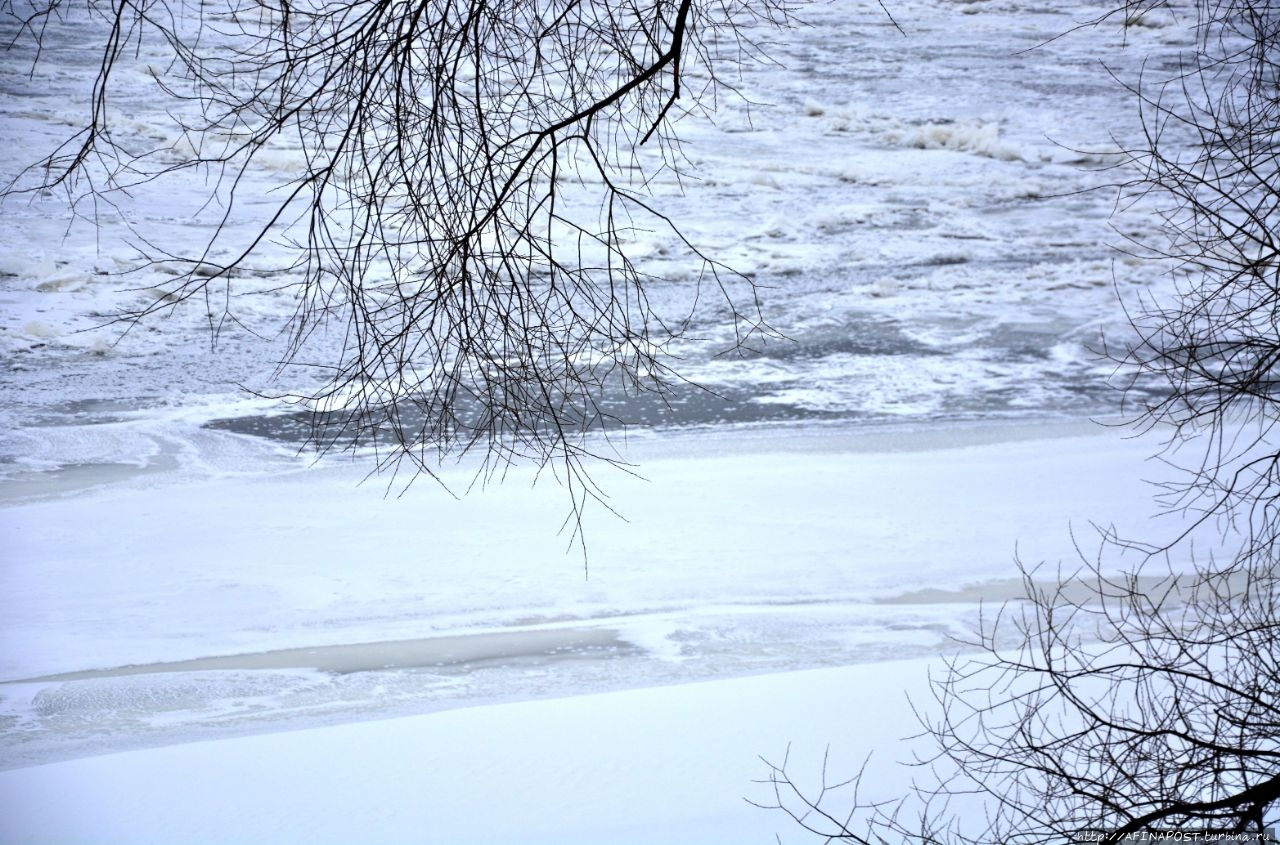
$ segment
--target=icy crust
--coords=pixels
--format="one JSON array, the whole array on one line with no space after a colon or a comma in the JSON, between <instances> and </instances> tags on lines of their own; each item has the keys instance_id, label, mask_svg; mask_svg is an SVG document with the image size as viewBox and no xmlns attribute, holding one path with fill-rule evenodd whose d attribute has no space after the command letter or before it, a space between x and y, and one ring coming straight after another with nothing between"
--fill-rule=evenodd
<instances>
[{"instance_id":1,"label":"icy crust","mask_svg":"<svg viewBox=\"0 0 1280 845\"><path fill-rule=\"evenodd\" d=\"M404 492L404 478L364 480L367 470L296 453L303 420L264 395L313 390L324 371L281 364L295 299L286 251L273 246L234 279L230 297L168 302L164 285L188 267L164 259L137 269L138 251L114 210L36 193L7 200L0 237L0 597L0 765L16 766L115 749L537 697L934 653L973 620L975 596L1008 595L1011 558L1074 560L1068 522L1139 525L1147 516L1146 444L1034 431L1041 421L1110 413L1115 401L1091 347L1126 330L1115 297L1155 286L1160 268L1109 251L1107 244L1152 233L1155 218L1112 215L1115 150L1137 131L1135 105L1099 64L1132 81L1141 67L1171 67L1190 34L1163 11L1125 34L1102 26L1054 38L1108 10L1101 4L894 1L900 34L875 4L814 4L804 11L812 24L771 39L778 64L746 67L738 83L747 101L726 98L709 121L686 117L678 127L689 169L656 180L657 202L696 243L758 284L763 313L780 335L730 356L727 312L708 289L680 354L683 373L713 389L614 408L635 426L619 443L649 481L612 473L599 478L627 524L596 512L588 522L589 579L549 528L564 519L566 500L551 478L515 472L505 484L459 504L427 481ZM74 131L97 66L91 28L76 20L51 25L42 72L31 78L21 45L0 70L0 175L7 180ZM198 180L144 186L117 198L139 231L179 252L197 251L219 212ZM121 66L116 139L177 163L193 155L157 100L148 71L164 54L145 44L136 62ZM694 263L666 234L636 230L632 246L643 268L665 278L648 291L660 313L680 314L697 294ZM427 656L446 638L522 637L553 631L564 644L483 657L398 663L387 644L415 642ZM239 187L247 202L228 233L244 236L303 158L282 145ZM343 339L340 325L314 335L300 363L329 363ZM343 672L297 651L358 648L365 663ZM1007 425L970 438L956 422L1024 421L1032 435ZM160 304L156 318L126 331L113 315ZM938 589L951 598L918 605L892 599ZM465 465L445 474L460 492L474 479Z\"/></svg>"},{"instance_id":2,"label":"icy crust","mask_svg":"<svg viewBox=\"0 0 1280 845\"><path fill-rule=\"evenodd\" d=\"M810 25L769 38L777 65L748 65L737 83L746 99L724 98L709 121L687 116L677 126L688 167L679 180L670 170L656 181L657 202L700 247L760 284L764 315L785 340L753 345L746 358L718 357L731 344L726 313L710 290L701 292L702 313L679 352L683 373L728 397L741 411L707 415L698 398L677 398L674 409L625 408L633 424L731 423L738 419L949 419L999 415L1092 414L1115 404L1101 384L1109 368L1092 354L1104 332L1118 338L1126 330L1114 296L1149 286L1160 269L1109 251L1114 192L1093 189L1115 180L1115 148L1137 132L1135 105L1100 64L1131 81L1142 65L1166 68L1189 43L1189 32L1166 10L1125 33L1106 25L1056 37L1106 10L1100 4L907 3L892 6L901 34L874 4L811 5L803 11ZM286 249L273 245L233 280L230 298L193 299L126 333L111 316L164 301L164 285L186 267L164 259L137 271L137 246L110 205L81 203L69 216L64 196L36 194L9 199L0 240L0 411L8 428L26 427L66 401L184 404L207 407L215 396L234 403L242 386L272 394L314 389L324 371L301 366L276 372L285 350L281 331L296 308ZM28 76L31 51L21 40L0 72L0 169L7 180L73 131L97 66L85 20L52 24L40 73ZM216 204L203 210L205 185L193 178L140 186L117 200L138 231L178 252L197 252L220 212ZM149 69L165 58L160 46L144 44L138 59L116 69L122 83L113 130L120 143L180 161L194 153L164 115ZM633 251L645 270L673 280L650 290L660 313L681 314L694 299L694 265L673 240L657 232L635 231ZM302 153L283 144L237 188L245 202L229 233L246 238L278 185L298 171ZM334 359L342 334L316 334L299 361L322 364ZM1125 235L1147 235L1155 222L1138 216L1120 221ZM21 453L11 437L1 444L0 465Z\"/></svg>"},{"instance_id":3,"label":"icy crust","mask_svg":"<svg viewBox=\"0 0 1280 845\"><path fill-rule=\"evenodd\" d=\"M207 661L241 668L187 669L182 664L130 667L72 678L0 684L0 770L132 749L409 715L512 701L523 701L872 662L952 652L952 639L972 629L977 607L967 602L912 611L904 606L835 603L798 603L771 607L701 608L694 612L652 613L596 621L596 627L534 626L420 640L419 665L397 664L404 641L295 650L284 659L302 664L297 668L270 668L276 653L241 655ZM303 668L311 663L326 663L331 652L362 651L364 659L321 670ZM461 657L451 655L449 644L471 641L480 643ZM564 631L563 644L554 646L538 638L547 632ZM497 637L513 643L531 642L529 646L488 645Z\"/></svg>"},{"instance_id":4,"label":"icy crust","mask_svg":"<svg viewBox=\"0 0 1280 845\"><path fill-rule=\"evenodd\" d=\"M1063 561L1066 577L1076 568L1077 548L1095 542L1088 525L1103 520L1122 532L1148 532L1147 445L1104 429L984 427L965 432L921 430L914 441L889 428L866 440L860 431L796 430L785 436L652 438L629 451L646 475L602 478L626 523L595 511L588 520L589 571L565 556L565 540L548 529L565 515L563 493L517 470L499 487L454 502L427 484L386 496L382 485L359 485L359 469L339 465L180 483L144 478L97 492L0 508L7 563L0 571L0 765L20 766L111 750L526 699L938 654L972 629L980 609L1019 596L1013 559ZM1211 535L1196 541L1200 551L1215 548Z\"/></svg>"}]
</instances>

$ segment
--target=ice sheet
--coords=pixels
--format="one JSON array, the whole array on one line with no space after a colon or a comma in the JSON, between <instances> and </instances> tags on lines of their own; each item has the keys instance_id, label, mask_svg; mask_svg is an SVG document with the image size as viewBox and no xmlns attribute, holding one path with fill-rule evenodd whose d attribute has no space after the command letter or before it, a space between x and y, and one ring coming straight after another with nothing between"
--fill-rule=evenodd
<instances>
[{"instance_id":1,"label":"ice sheet","mask_svg":"<svg viewBox=\"0 0 1280 845\"><path fill-rule=\"evenodd\" d=\"M517 471L502 485L456 501L434 485L418 485L388 499L383 485L361 485L359 467L333 464L268 476L246 472L198 482L182 471L139 476L131 482L0 508L8 562L0 572L0 766L24 765L106 751L520 700L945 653L975 628L981 600L996 604L1017 596L1014 560L1064 562L1066 576L1079 564L1075 544L1097 543L1090 521L1148 533L1147 445L1100 427L1008 428L990 425L963 431L920 430L914 443L896 429L865 436L859 429L798 429L787 435L658 437L632 446L646 477L610 477L611 504L627 521L595 511L587 521L588 569L553 530L566 506L561 492Z\"/></svg>"}]
</instances>

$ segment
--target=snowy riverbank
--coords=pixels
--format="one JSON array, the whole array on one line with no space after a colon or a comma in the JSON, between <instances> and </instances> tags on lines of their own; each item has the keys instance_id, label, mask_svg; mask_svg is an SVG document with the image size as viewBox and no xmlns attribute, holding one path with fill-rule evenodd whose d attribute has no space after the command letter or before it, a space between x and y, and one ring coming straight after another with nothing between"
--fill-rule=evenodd
<instances>
[{"instance_id":1,"label":"snowy riverbank","mask_svg":"<svg viewBox=\"0 0 1280 845\"><path fill-rule=\"evenodd\" d=\"M774 829L791 838L784 817L749 806L743 798L768 799L767 789L751 782L766 773L756 754L780 761L789 743L800 774L817 776L826 742L833 742L832 772L852 772L860 762L859 748L890 745L884 761L899 759L902 749L892 741L912 731L905 691L922 692L923 662L907 662L790 673L469 709L398 719L116 754L0 774L0 789L10 810L0 817L0 838L7 842L93 843L100 845L155 843L450 843L732 843L772 842ZM890 790L905 783L901 771L885 765Z\"/></svg>"},{"instance_id":2,"label":"snowy riverbank","mask_svg":"<svg viewBox=\"0 0 1280 845\"><path fill-rule=\"evenodd\" d=\"M1 785L17 810L6 815L7 840L73 842L566 841L770 841L776 820L740 801L763 770L755 754L780 755L791 740L814 767L828 741L850 767L874 748L891 761L914 726L902 690L922 691L928 664L974 626L979 601L1016 597L1014 549L1027 561L1073 561L1071 528L1087 543L1089 519L1142 529L1150 512L1148 442L1123 439L1119 430L1082 424L879 431L799 429L751 437L662 438L637 446L647 481L616 474L606 482L628 524L599 513L590 520L590 578L551 528L565 507L562 490L519 478L456 502L428 483L390 500L349 464L174 482L145 474L126 484L0 508L0 527L13 563L3 570L2 751Z\"/></svg>"}]
</instances>

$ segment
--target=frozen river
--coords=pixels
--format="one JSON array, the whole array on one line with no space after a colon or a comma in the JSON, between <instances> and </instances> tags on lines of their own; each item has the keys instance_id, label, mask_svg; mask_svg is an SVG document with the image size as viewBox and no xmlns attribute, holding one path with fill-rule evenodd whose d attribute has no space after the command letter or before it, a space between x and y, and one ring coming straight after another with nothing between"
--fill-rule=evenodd
<instances>
[{"instance_id":1,"label":"frozen river","mask_svg":"<svg viewBox=\"0 0 1280 845\"><path fill-rule=\"evenodd\" d=\"M164 471L93 490L0 507L7 561L0 575L6 610L0 625L0 768L113 751L509 702L936 655L952 651L974 629L980 609L1019 595L1014 559L1074 562L1073 542L1089 539L1087 523L1104 518L1125 529L1139 529L1148 510L1144 444L1080 422L883 430L811 429L665 436L633 445L644 479L615 472L601 477L625 522L596 511L588 515L589 574L553 529L568 507L561 493L518 471L504 485L456 502L428 484L389 499L354 466L298 467L260 452L258 468L198 479Z\"/></svg>"},{"instance_id":2,"label":"frozen river","mask_svg":"<svg viewBox=\"0 0 1280 845\"><path fill-rule=\"evenodd\" d=\"M52 195L7 200L0 240L0 769L129 749L514 701L938 654L975 622L978 601L1010 598L1015 545L1029 560L1071 558L1070 523L1141 523L1150 509L1141 478L1149 449L1088 424L1119 410L1097 347L1127 330L1118 302L1160 283L1157 268L1113 250L1123 237L1151 234L1153 220L1114 216L1117 145L1138 131L1135 104L1116 82L1173 61L1190 37L1171 12L1134 26L1074 27L1103 13L1099 4L961 0L905 0L890 4L901 33L873 2L807 6L807 25L778 37L771 64L743 69L743 101L727 100L711 121L686 120L680 128L697 180L656 185L659 203L695 242L759 284L765 315L782 336L744 356L724 357L725 315L712 303L691 329L682 372L714 393L689 389L670 404L621 403L644 481L605 471L600 479L629 524L595 513L589 526L590 578L556 533L567 502L554 484L516 472L506 485L457 502L426 482L398 499L363 465L296 454L300 417L252 394L307 389L315 374L298 367L275 370L292 302L275 277L248 281L236 310L242 320L212 348L199 302L128 331L97 327L114 310L135 307L175 270L162 263L123 277L135 256L106 209L97 231ZM96 31L74 21L55 25L39 73L18 46L0 67L0 173L6 180L72 129L92 75ZM200 186L183 193L137 193L129 210L140 228L188 247L209 225L191 214ZM145 50L121 101L121 134L182 154L147 83ZM690 288L677 250L655 297L687 297ZM298 166L300 150L275 149L258 188ZM657 236L636 248L657 253L672 246Z\"/></svg>"}]
</instances>

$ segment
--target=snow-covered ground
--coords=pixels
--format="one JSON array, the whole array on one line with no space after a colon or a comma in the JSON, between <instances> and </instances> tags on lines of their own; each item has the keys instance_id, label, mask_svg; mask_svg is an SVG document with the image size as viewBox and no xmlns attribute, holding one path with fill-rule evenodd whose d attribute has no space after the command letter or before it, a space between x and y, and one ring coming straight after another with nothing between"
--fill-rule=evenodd
<instances>
[{"instance_id":1,"label":"snow-covered ground","mask_svg":"<svg viewBox=\"0 0 1280 845\"><path fill-rule=\"evenodd\" d=\"M849 772L871 750L885 769L874 781L891 796L906 784L902 739L915 731L905 690L921 700L931 656L951 652L976 623L979 607L1018 596L1013 559L1074 562L1073 537L1089 546L1091 518L1142 531L1148 508L1146 444L1080 423L1066 424L666 437L636 447L647 479L609 478L615 504L630 521L591 520L589 579L548 527L564 512L560 491L518 475L500 487L455 503L427 484L388 500L349 466L306 468L277 457L274 469L198 480L158 473L95 492L9 505L0 512L4 538L0 760L16 770L0 773L6 841L96 842L367 841L765 842L788 825L740 799L760 794L758 753L777 758L794 742L800 775L816 774L824 744L835 745L834 773Z\"/></svg>"},{"instance_id":2,"label":"snow-covered ground","mask_svg":"<svg viewBox=\"0 0 1280 845\"><path fill-rule=\"evenodd\" d=\"M768 789L752 782L766 772L756 753L780 762L791 743L792 761L807 787L816 782L831 725L841 724L847 737L883 745L902 736L906 689L921 693L924 664L910 662L825 669L526 703L476 707L437 714L131 752L0 774L0 791L10 812L0 816L0 838L7 842L163 843L547 843L766 843L785 824L743 800L768 801ZM843 739L831 755L832 772L853 770L864 761L847 751L853 740Z\"/></svg>"},{"instance_id":3,"label":"snow-covered ground","mask_svg":"<svg viewBox=\"0 0 1280 845\"><path fill-rule=\"evenodd\" d=\"M1145 510L1142 445L1070 426L1063 431L982 427L950 435L978 443L941 449L929 431L897 435L900 451L867 450L854 432L683 442L684 452L642 459L646 479L608 478L612 501L628 522L596 514L588 524L589 573L552 530L567 507L559 489L517 475L499 488L455 502L426 484L390 500L350 468L302 469L197 481L142 479L98 493L9 506L0 513L9 558L1 584L6 601L0 674L9 683L0 710L13 720L2 741L11 762L72 755L82 745L106 749L205 729L253 731L267 703L271 717L326 718L433 709L462 701L502 699L930 654L973 622L974 585L986 585L991 600L1009 595L1015 544L1029 561L1071 557L1070 523L1123 519L1129 528ZM193 681L154 664L285 650L281 660L251 658L171 669L218 671ZM401 650L347 655L325 649L366 642L397 643ZM153 696L167 700L164 719L151 724ZM70 673L126 666L152 667L76 677ZM316 666L339 673L310 676L293 671ZM427 672L378 672L384 664Z\"/></svg>"},{"instance_id":4,"label":"snow-covered ground","mask_svg":"<svg viewBox=\"0 0 1280 845\"><path fill-rule=\"evenodd\" d=\"M693 393L672 409L636 407L623 451L642 478L602 468L599 479L625 522L598 510L587 513L588 570L556 531L569 504L562 489L523 470L458 502L433 483L370 478L362 461L297 455L279 406L241 391L305 389L311 373L275 366L291 302L276 278L249 279L215 350L199 302L127 333L95 328L107 313L145 303L172 266L119 277L133 258L107 208L97 232L51 196L6 200L0 250L0 763L0 840L19 842L588 842L766 842L787 825L742 802L763 770L755 755L780 756L790 740L815 768L828 741L851 769L873 748L892 761L914 726L903 691L921 691L930 662L974 626L979 604L1017 597L1015 559L1072 563L1092 521L1147 533L1154 445L1088 421L1116 414L1116 398L1089 346L1126 329L1116 298L1159 284L1158 269L1111 252L1113 192L1085 190L1114 180L1112 150L1138 128L1133 105L1101 63L1125 80L1168 63L1190 43L1184 20L1164 11L1123 33L1115 23L1053 38L1102 13L1106 5L995 0L894 0L898 34L875 2L809 5L809 25L779 37L775 65L746 69L741 88L756 105L727 101L712 123L685 122L681 131L700 178L660 198L691 238L762 285L765 313L788 338L746 358L720 358L725 323L713 306L693 330L706 344L686 349L686 372L728 400ZM0 162L6 179L68 132L91 79L93 41L74 22L53 27L44 70L30 77L19 48L0 67ZM135 196L132 212L147 234L193 244L207 225L191 215L199 185ZM148 88L144 51L117 130L183 154ZM680 256L658 237L638 248L670 253L671 297L682 296ZM1120 217L1124 235L1151 233L1152 219ZM287 176L298 153L283 148L270 160ZM443 470L457 490L470 480L467 464ZM905 776L886 773L878 782L892 794Z\"/></svg>"},{"instance_id":5,"label":"snow-covered ground","mask_svg":"<svg viewBox=\"0 0 1280 845\"><path fill-rule=\"evenodd\" d=\"M11 505L0 511L4 537L0 756L9 767L60 761L0 774L13 808L3 824L12 841L339 841L359 830L371 841L731 841L767 841L783 823L741 801L764 770L754 755L780 756L790 740L814 767L825 741L836 745L844 762L874 749L894 761L914 726L902 690L922 690L928 663L881 664L951 651L976 622L979 599L997 603L1017 595L1013 559L1073 561L1071 523L1087 545L1089 519L1115 520L1121 529L1143 527L1145 444L1075 425L880 432L789 432L784 436L670 438L636 449L648 479L610 478L615 504L631 521L591 521L589 579L550 529L565 505L558 490L514 477L501 488L454 503L426 484L390 500L349 467L296 468L195 481L159 474L91 493ZM321 727L396 717L373 725Z\"/></svg>"}]
</instances>

